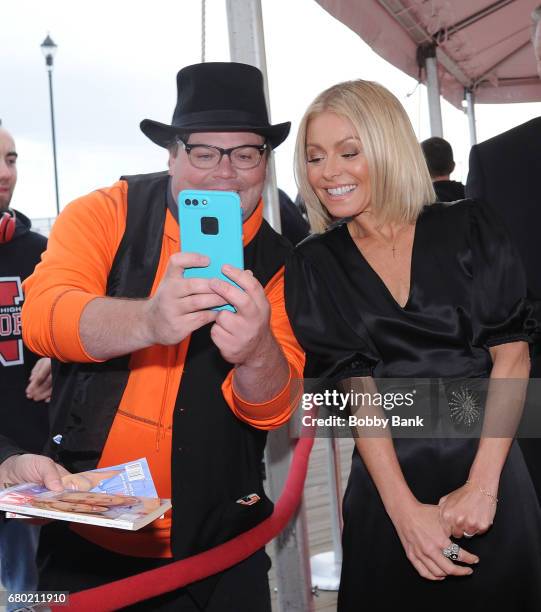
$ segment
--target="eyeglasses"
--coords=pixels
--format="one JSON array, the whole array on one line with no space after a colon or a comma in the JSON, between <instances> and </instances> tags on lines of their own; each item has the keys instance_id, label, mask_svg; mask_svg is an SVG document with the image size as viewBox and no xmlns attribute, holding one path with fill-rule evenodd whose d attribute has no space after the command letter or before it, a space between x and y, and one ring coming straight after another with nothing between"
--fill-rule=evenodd
<instances>
[{"instance_id":1,"label":"eyeglasses","mask_svg":"<svg viewBox=\"0 0 541 612\"><path fill-rule=\"evenodd\" d=\"M263 154L268 148L267 142L261 145L242 145L225 149L215 146L199 144L190 144L186 143L181 139L177 137L177 142L181 144L186 152L191 163L195 167L199 169L211 169L217 167L220 163L224 155L228 156L233 167L237 169L246 170L255 168L260 164Z\"/></svg>"}]
</instances>

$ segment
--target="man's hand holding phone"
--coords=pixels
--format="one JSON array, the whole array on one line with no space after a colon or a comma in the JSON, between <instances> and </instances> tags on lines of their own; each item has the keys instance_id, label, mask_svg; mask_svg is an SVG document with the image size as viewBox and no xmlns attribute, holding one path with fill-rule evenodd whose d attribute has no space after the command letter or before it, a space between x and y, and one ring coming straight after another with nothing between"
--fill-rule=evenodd
<instances>
[{"instance_id":1,"label":"man's hand holding phone","mask_svg":"<svg viewBox=\"0 0 541 612\"><path fill-rule=\"evenodd\" d=\"M221 272L238 285L240 289L225 281L216 278L210 280L210 288L226 302L234 306L236 313L225 310L219 312L211 331L211 337L226 361L236 365L252 365L257 366L271 347L276 342L270 328L270 306L262 286L250 270L242 270L229 265L224 265Z\"/></svg>"},{"instance_id":2,"label":"man's hand holding phone","mask_svg":"<svg viewBox=\"0 0 541 612\"><path fill-rule=\"evenodd\" d=\"M203 278L183 278L184 270L188 268L205 267L209 265L209 258L195 253L182 252L171 255L166 272L154 296L149 300L145 315L149 338L149 344L173 345L180 342L194 331L207 324L216 320L219 313L210 309L223 305L228 302L210 287L211 280Z\"/></svg>"},{"instance_id":3,"label":"man's hand holding phone","mask_svg":"<svg viewBox=\"0 0 541 612\"><path fill-rule=\"evenodd\" d=\"M245 401L253 403L263 403L276 396L286 385L289 374L289 367L282 350L275 338L270 326L271 308L263 288L250 270L243 270L225 264L222 268L223 274L236 283L238 287L217 278L211 280L210 287L226 301L235 308L236 312L225 310L220 311L211 330L211 337L224 359L234 365L233 388L237 395Z\"/></svg>"}]
</instances>

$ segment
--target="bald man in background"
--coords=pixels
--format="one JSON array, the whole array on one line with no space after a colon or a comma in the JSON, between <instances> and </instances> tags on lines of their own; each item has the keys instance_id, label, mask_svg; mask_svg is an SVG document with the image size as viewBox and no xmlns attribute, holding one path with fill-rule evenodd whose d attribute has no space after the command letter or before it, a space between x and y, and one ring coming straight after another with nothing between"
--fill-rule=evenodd
<instances>
[{"instance_id":1,"label":"bald man in background","mask_svg":"<svg viewBox=\"0 0 541 612\"><path fill-rule=\"evenodd\" d=\"M31 221L25 216L10 207L17 180L17 153L14 139L8 131L0 127L0 399L0 438L7 438L31 453L40 453L45 443L48 431L48 400L51 394L50 359L40 359L23 346L20 317L23 301L22 281L32 273L46 247L46 238L37 233L31 231ZM39 532L39 528L21 519L4 520L3 515L0 519L0 580L7 591L17 593L34 590L37 584L35 557ZM21 605L7 603L7 610L17 609Z\"/></svg>"}]
</instances>

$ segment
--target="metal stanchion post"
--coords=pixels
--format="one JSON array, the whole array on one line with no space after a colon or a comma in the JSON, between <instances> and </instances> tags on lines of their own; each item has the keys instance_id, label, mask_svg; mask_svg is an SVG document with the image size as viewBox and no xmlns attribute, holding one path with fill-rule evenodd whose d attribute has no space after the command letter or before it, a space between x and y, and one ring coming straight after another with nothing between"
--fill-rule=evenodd
<instances>
[{"instance_id":1,"label":"metal stanchion post","mask_svg":"<svg viewBox=\"0 0 541 612\"><path fill-rule=\"evenodd\" d=\"M330 519L333 549L313 556L310 558L312 583L315 588L322 590L337 591L339 586L340 580L342 557L341 535L342 531L341 504L342 495L341 486L341 475L339 449L333 427L330 437L325 439L328 480L329 481Z\"/></svg>"}]
</instances>

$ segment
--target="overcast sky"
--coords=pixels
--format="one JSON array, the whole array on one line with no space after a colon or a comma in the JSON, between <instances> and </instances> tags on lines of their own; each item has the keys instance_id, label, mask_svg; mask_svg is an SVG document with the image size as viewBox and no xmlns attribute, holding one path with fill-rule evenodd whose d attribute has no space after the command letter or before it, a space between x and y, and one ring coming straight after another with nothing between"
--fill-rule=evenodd
<instances>
[{"instance_id":1,"label":"overcast sky","mask_svg":"<svg viewBox=\"0 0 541 612\"><path fill-rule=\"evenodd\" d=\"M166 152L149 141L139 130L139 122L146 117L169 123L176 100L176 73L180 68L201 60L201 0L94 0L90 2L79 0L19 0L3 3L0 36L2 51L0 58L0 120L15 137L19 154L19 182L11 205L34 218L54 216L55 204L48 86L44 60L39 47L48 32L58 46L53 75L61 207L78 196L115 181L120 175L165 169ZM294 135L303 110L320 91L338 81L358 77L377 80L392 90L405 105L420 140L429 136L425 89L381 59L351 31L329 15L312 0L262 0L273 124L291 119L293 124L291 137L276 151L278 182L293 198L296 192L292 170ZM476 112L479 141L541 114L541 103L512 105L479 105ZM229 55L225 0L207 0L206 61L229 61ZM466 180L469 139L466 115L443 102L444 136L453 144L458 167L454 177Z\"/></svg>"}]
</instances>

